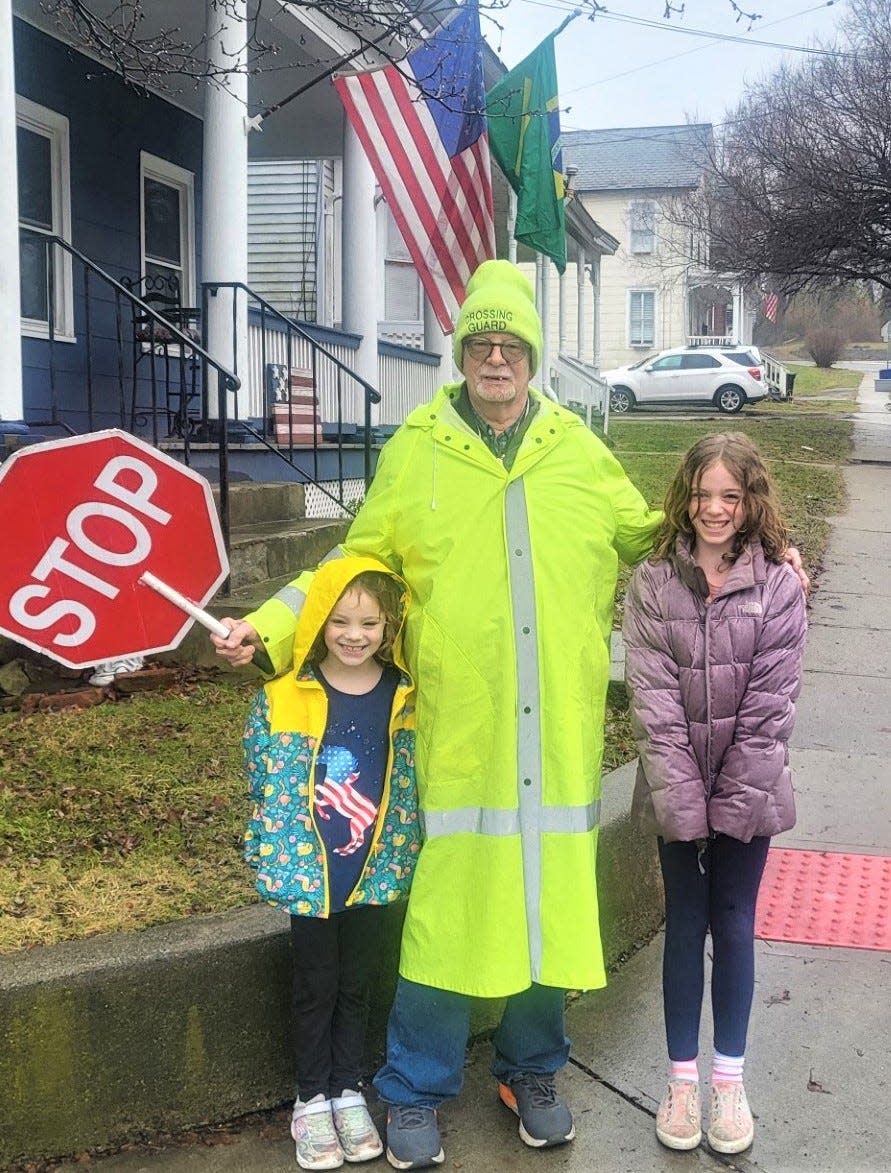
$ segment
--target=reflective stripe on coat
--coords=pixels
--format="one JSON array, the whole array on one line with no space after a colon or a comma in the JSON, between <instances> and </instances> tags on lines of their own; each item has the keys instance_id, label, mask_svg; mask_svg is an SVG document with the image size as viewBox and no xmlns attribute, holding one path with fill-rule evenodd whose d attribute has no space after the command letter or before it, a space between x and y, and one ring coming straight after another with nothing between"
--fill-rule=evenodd
<instances>
[{"instance_id":1,"label":"reflective stripe on coat","mask_svg":"<svg viewBox=\"0 0 891 1173\"><path fill-rule=\"evenodd\" d=\"M542 398L509 473L451 406L461 384L442 387L432 402L416 409L383 450L369 496L351 528L342 550L376 556L407 580L413 595L405 633L406 659L417 686L417 778L426 838L417 868L404 930L400 972L412 981L474 995L501 996L521 991L532 983L590 989L606 983L599 935L595 872L605 696L609 672L609 642L618 557L634 562L647 553L661 515L649 510L609 451L573 414ZM287 602L280 598L249 617L273 653L285 645Z\"/></svg>"}]
</instances>

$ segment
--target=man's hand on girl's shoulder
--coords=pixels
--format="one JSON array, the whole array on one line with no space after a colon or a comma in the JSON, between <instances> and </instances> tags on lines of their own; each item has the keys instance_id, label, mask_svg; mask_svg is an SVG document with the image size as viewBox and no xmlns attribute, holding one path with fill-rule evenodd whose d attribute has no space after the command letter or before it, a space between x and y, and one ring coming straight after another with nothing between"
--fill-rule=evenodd
<instances>
[{"instance_id":1,"label":"man's hand on girl's shoulder","mask_svg":"<svg viewBox=\"0 0 891 1173\"><path fill-rule=\"evenodd\" d=\"M786 562L788 562L797 575L800 581L801 587L805 594L809 593L811 582L804 568L800 552L797 547L789 546L784 552L783 556Z\"/></svg>"}]
</instances>

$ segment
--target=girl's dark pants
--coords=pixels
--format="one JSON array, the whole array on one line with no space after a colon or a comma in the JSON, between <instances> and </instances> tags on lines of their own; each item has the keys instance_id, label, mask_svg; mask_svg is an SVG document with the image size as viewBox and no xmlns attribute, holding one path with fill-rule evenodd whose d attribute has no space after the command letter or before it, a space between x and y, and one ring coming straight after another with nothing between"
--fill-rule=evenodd
<instances>
[{"instance_id":1,"label":"girl's dark pants","mask_svg":"<svg viewBox=\"0 0 891 1173\"><path fill-rule=\"evenodd\" d=\"M364 1051L371 985L380 951L381 915L387 913L384 907L368 906L344 910L327 918L291 916L291 935L294 963L293 998L298 1098L305 1102L321 1092L327 1098L341 1096L345 1089L358 1090Z\"/></svg>"},{"instance_id":2,"label":"girl's dark pants","mask_svg":"<svg viewBox=\"0 0 891 1173\"><path fill-rule=\"evenodd\" d=\"M754 922L757 897L770 841L768 837L757 837L747 844L721 834L708 840L700 861L696 842L658 842L666 900L666 917L663 968L663 997L669 1059L677 1062L694 1059L698 1055L699 1029L704 986L704 947L707 930L711 932L713 954L711 988L715 1050L729 1056L744 1056L754 985Z\"/></svg>"}]
</instances>

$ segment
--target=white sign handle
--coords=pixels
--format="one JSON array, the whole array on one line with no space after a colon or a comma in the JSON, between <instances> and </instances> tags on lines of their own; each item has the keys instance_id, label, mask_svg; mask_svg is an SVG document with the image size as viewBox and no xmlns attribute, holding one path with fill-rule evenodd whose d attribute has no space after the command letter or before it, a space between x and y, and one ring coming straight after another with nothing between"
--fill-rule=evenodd
<instances>
[{"instance_id":1,"label":"white sign handle","mask_svg":"<svg viewBox=\"0 0 891 1173\"><path fill-rule=\"evenodd\" d=\"M222 638L226 638L230 633L230 629L224 624L190 600L155 576L148 572L144 572L140 577L139 581L154 590L176 606L187 613L207 629Z\"/></svg>"}]
</instances>

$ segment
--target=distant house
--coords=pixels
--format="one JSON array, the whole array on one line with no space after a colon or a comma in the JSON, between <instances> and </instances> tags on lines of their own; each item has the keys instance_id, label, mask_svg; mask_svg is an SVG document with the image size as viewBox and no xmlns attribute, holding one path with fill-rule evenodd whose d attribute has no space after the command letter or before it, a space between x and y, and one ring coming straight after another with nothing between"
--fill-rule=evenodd
<instances>
[{"instance_id":1,"label":"distant house","mask_svg":"<svg viewBox=\"0 0 891 1173\"><path fill-rule=\"evenodd\" d=\"M663 213L668 201L701 184L712 131L710 123L673 126L625 128L568 132L563 135L564 159L574 195L595 221L620 242L614 254L603 256L599 277L599 346L592 360L601 370L628 363L656 350L687 344L750 343L757 301L734 275L709 270L708 241L696 240L673 225Z\"/></svg>"}]
</instances>

